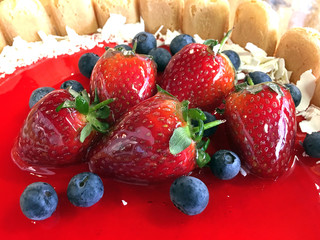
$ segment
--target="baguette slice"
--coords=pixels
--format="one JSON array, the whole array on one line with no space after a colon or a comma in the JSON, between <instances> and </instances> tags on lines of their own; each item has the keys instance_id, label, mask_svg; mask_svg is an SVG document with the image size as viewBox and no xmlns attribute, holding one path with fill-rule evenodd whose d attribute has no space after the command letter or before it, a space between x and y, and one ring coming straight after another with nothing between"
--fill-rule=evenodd
<instances>
[{"instance_id":1,"label":"baguette slice","mask_svg":"<svg viewBox=\"0 0 320 240\"><path fill-rule=\"evenodd\" d=\"M235 13L238 6L241 2L246 1L244 0L229 0L230 10L229 24L229 28L232 28L234 24Z\"/></svg>"},{"instance_id":2,"label":"baguette slice","mask_svg":"<svg viewBox=\"0 0 320 240\"><path fill-rule=\"evenodd\" d=\"M201 38L206 39L215 39L220 41L228 30L229 26L229 17L230 11L229 2L226 0L217 0L213 1L201 0L186 0L183 13L183 17L182 30L183 32L192 36L198 34Z\"/></svg>"},{"instance_id":3,"label":"baguette slice","mask_svg":"<svg viewBox=\"0 0 320 240\"><path fill-rule=\"evenodd\" d=\"M7 44L3 34L1 30L0 33L0 54L3 49Z\"/></svg>"},{"instance_id":4,"label":"baguette slice","mask_svg":"<svg viewBox=\"0 0 320 240\"><path fill-rule=\"evenodd\" d=\"M282 37L279 42L279 44L274 56L285 59L286 67L289 71L293 71L290 80L290 81L296 83L300 78L301 74L306 71L311 69L314 76L318 79L320 76L320 33L314 29L297 27L288 30Z\"/></svg>"},{"instance_id":5,"label":"baguette slice","mask_svg":"<svg viewBox=\"0 0 320 240\"><path fill-rule=\"evenodd\" d=\"M320 79L318 79L316 83L316 86L314 94L312 99L311 100L311 104L313 104L319 107L320 107Z\"/></svg>"},{"instance_id":6,"label":"baguette slice","mask_svg":"<svg viewBox=\"0 0 320 240\"><path fill-rule=\"evenodd\" d=\"M161 32L165 34L168 29L172 31L177 30L181 30L182 15L182 11L184 3L184 0L140 0L140 13L145 22L146 31L154 33L163 25Z\"/></svg>"},{"instance_id":7,"label":"baguette slice","mask_svg":"<svg viewBox=\"0 0 320 240\"><path fill-rule=\"evenodd\" d=\"M36 0L4 0L0 2L0 24L2 28L3 34L5 38L7 43L11 45L13 41L13 38L19 36L23 39L30 42L40 40L38 33L40 30L46 33L47 35L56 33L47 13L44 8L40 1Z\"/></svg>"},{"instance_id":8,"label":"baguette slice","mask_svg":"<svg viewBox=\"0 0 320 240\"><path fill-rule=\"evenodd\" d=\"M93 0L93 4L97 19L99 27L102 28L111 15L109 14L121 14L121 15L126 17L126 22L129 23L134 23L139 22L140 18L139 11L139 0L116 0L118 1L112 0Z\"/></svg>"},{"instance_id":9,"label":"baguette slice","mask_svg":"<svg viewBox=\"0 0 320 240\"><path fill-rule=\"evenodd\" d=\"M234 29L231 36L231 40L235 43L239 44L240 46L245 47L248 42L252 43L264 50L269 56L273 56L277 44L279 33L279 18L278 14L274 11L268 3L262 1L256 0L251 0L249 1L245 1L239 4L235 14L234 25Z\"/></svg>"},{"instance_id":10,"label":"baguette slice","mask_svg":"<svg viewBox=\"0 0 320 240\"><path fill-rule=\"evenodd\" d=\"M59 35L63 36L67 34L66 29L66 25L76 31L79 35L91 34L97 31L98 25L95 15L93 5L91 0L41 0L43 5L46 7L49 17L50 15L52 20L55 24L55 26Z\"/></svg>"}]
</instances>

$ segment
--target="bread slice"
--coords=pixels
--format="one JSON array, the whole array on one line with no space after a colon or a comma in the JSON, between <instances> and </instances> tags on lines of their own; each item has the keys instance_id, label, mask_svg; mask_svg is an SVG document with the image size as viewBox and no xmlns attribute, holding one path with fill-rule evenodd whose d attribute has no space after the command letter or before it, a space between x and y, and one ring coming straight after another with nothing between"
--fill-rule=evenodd
<instances>
[{"instance_id":1,"label":"bread slice","mask_svg":"<svg viewBox=\"0 0 320 240\"><path fill-rule=\"evenodd\" d=\"M229 0L230 10L229 24L229 28L232 28L234 24L235 13L238 6L241 2L246 1L244 0Z\"/></svg>"},{"instance_id":2,"label":"bread slice","mask_svg":"<svg viewBox=\"0 0 320 240\"><path fill-rule=\"evenodd\" d=\"M67 34L66 29L66 25L74 30L79 34L83 35L87 34L91 34L97 31L98 25L95 15L93 5L91 0L41 0L43 4L48 12L48 14L51 18L54 23L59 35L63 36Z\"/></svg>"},{"instance_id":3,"label":"bread slice","mask_svg":"<svg viewBox=\"0 0 320 240\"><path fill-rule=\"evenodd\" d=\"M3 34L1 30L0 28L0 54L3 49L7 44Z\"/></svg>"},{"instance_id":4,"label":"bread slice","mask_svg":"<svg viewBox=\"0 0 320 240\"><path fill-rule=\"evenodd\" d=\"M273 55L276 47L279 35L279 18L278 14L274 11L268 3L262 1L256 0L251 0L249 1L245 1L239 4L235 15L234 24L234 28L231 36L231 40L235 43L239 44L240 46L245 47L248 42L252 43L264 50L269 56Z\"/></svg>"},{"instance_id":5,"label":"bread slice","mask_svg":"<svg viewBox=\"0 0 320 240\"><path fill-rule=\"evenodd\" d=\"M311 100L311 104L313 104L319 107L320 107L320 79L318 79L316 83L316 88L312 99Z\"/></svg>"},{"instance_id":6,"label":"bread slice","mask_svg":"<svg viewBox=\"0 0 320 240\"><path fill-rule=\"evenodd\" d=\"M201 0L185 0L185 4L183 14L182 32L191 35L198 34L201 38L206 39L214 39L221 40L226 32L228 31L229 25L229 15L230 11L229 2L226 0L217 0L213 1Z\"/></svg>"},{"instance_id":7,"label":"bread slice","mask_svg":"<svg viewBox=\"0 0 320 240\"><path fill-rule=\"evenodd\" d=\"M126 22L129 23L134 23L139 22L140 18L139 11L139 0L116 0L118 1L112 0L93 0L93 4L97 19L99 27L102 28L112 13L117 14L121 14L121 15L126 17Z\"/></svg>"},{"instance_id":8,"label":"bread slice","mask_svg":"<svg viewBox=\"0 0 320 240\"><path fill-rule=\"evenodd\" d=\"M37 32L41 30L47 34L56 34L47 13L44 8L40 1L36 0L4 0L0 2L0 23L5 39L8 44L12 44L14 37L19 36L23 39L30 42L41 40Z\"/></svg>"},{"instance_id":9,"label":"bread slice","mask_svg":"<svg viewBox=\"0 0 320 240\"><path fill-rule=\"evenodd\" d=\"M293 71L290 80L290 81L296 83L300 78L301 74L306 71L311 69L314 76L318 79L320 76L320 33L314 29L297 27L288 30L281 38L275 54L276 57L283 58L285 61L286 67L289 71Z\"/></svg>"},{"instance_id":10,"label":"bread slice","mask_svg":"<svg viewBox=\"0 0 320 240\"><path fill-rule=\"evenodd\" d=\"M146 31L153 33L155 33L162 25L163 27L161 31L164 35L167 31L167 29L174 30L181 30L182 13L184 2L183 0L140 0L140 13L142 18L144 19Z\"/></svg>"},{"instance_id":11,"label":"bread slice","mask_svg":"<svg viewBox=\"0 0 320 240\"><path fill-rule=\"evenodd\" d=\"M56 25L55 21L52 15L52 12L50 8L50 0L39 0L45 9L53 26L54 30L56 34L59 34L59 32Z\"/></svg>"},{"instance_id":12,"label":"bread slice","mask_svg":"<svg viewBox=\"0 0 320 240\"><path fill-rule=\"evenodd\" d=\"M319 31L320 31L320 0L315 0L313 1L312 2L312 6L309 11L304 20L303 25L305 27L311 27Z\"/></svg>"}]
</instances>

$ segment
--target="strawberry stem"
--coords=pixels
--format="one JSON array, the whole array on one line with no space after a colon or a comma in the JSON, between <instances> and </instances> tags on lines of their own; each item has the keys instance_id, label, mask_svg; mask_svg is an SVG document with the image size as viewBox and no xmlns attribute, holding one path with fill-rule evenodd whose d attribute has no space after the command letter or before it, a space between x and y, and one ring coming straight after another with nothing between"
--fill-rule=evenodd
<instances>
[{"instance_id":1,"label":"strawberry stem","mask_svg":"<svg viewBox=\"0 0 320 240\"><path fill-rule=\"evenodd\" d=\"M205 166L209 163L211 159L209 154L202 149L198 149L197 157L196 159L197 165L201 168Z\"/></svg>"},{"instance_id":2,"label":"strawberry stem","mask_svg":"<svg viewBox=\"0 0 320 240\"><path fill-rule=\"evenodd\" d=\"M223 38L219 44L219 42L218 40L212 39L207 39L203 44L208 46L208 50L212 52L213 52L214 55L220 54L222 50L223 47L227 41L230 37L231 33L233 29L230 29Z\"/></svg>"},{"instance_id":3,"label":"strawberry stem","mask_svg":"<svg viewBox=\"0 0 320 240\"><path fill-rule=\"evenodd\" d=\"M246 78L248 85L253 86L254 84L253 80L252 79L248 73L247 78L247 80Z\"/></svg>"},{"instance_id":4,"label":"strawberry stem","mask_svg":"<svg viewBox=\"0 0 320 240\"><path fill-rule=\"evenodd\" d=\"M99 109L102 108L102 107L107 105L113 102L115 99L111 98L111 99L104 100L104 101L97 104L90 109L89 113L90 113Z\"/></svg>"},{"instance_id":5,"label":"strawberry stem","mask_svg":"<svg viewBox=\"0 0 320 240\"><path fill-rule=\"evenodd\" d=\"M137 45L137 41L134 41L132 49L132 52L135 53L136 51Z\"/></svg>"},{"instance_id":6,"label":"strawberry stem","mask_svg":"<svg viewBox=\"0 0 320 240\"><path fill-rule=\"evenodd\" d=\"M215 121L204 124L203 129L204 130L208 130L206 129L212 128L226 122L226 120L215 120ZM198 133L200 131L200 127L194 127L193 130L194 133Z\"/></svg>"},{"instance_id":7,"label":"strawberry stem","mask_svg":"<svg viewBox=\"0 0 320 240\"><path fill-rule=\"evenodd\" d=\"M218 52L219 53L220 53L223 47L227 41L229 39L233 29L230 29L226 34L222 40L221 39L220 46Z\"/></svg>"}]
</instances>

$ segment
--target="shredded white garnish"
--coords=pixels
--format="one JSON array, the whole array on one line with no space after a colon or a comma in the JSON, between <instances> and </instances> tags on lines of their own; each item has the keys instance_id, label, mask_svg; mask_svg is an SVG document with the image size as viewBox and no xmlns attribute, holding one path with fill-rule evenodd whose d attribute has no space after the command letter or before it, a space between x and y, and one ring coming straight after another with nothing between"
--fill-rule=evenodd
<instances>
[{"instance_id":1,"label":"shredded white garnish","mask_svg":"<svg viewBox=\"0 0 320 240\"><path fill-rule=\"evenodd\" d=\"M240 57L241 63L239 70L237 74L237 79L243 79L246 73L257 71L261 71L267 73L274 81L282 84L289 83L289 79L292 72L287 71L284 63L284 59L267 56L267 53L263 50L251 43L247 43L246 47L243 48L237 44L233 44L229 39L228 44L224 45L223 50L232 50L238 53L239 57Z\"/></svg>"},{"instance_id":2,"label":"shredded white garnish","mask_svg":"<svg viewBox=\"0 0 320 240\"><path fill-rule=\"evenodd\" d=\"M299 124L301 131L306 133L311 134L312 132L316 132L320 131L320 108L314 105L310 105L306 110L299 113L299 115L303 116L306 119L302 121Z\"/></svg>"},{"instance_id":3,"label":"shredded white garnish","mask_svg":"<svg viewBox=\"0 0 320 240\"><path fill-rule=\"evenodd\" d=\"M142 19L139 23L133 24L125 24L126 18L121 15L112 14L102 29L98 29L98 33L91 35L79 35L72 29L68 27L66 29L68 35L63 37L59 36L47 35L43 32L38 32L39 35L42 41L34 42L28 42L19 37L15 38L12 46L5 46L3 50L0 54L0 79L3 78L8 74L12 74L17 68L27 66L32 64L43 58L54 58L60 55L67 54L71 55L83 49L89 50L97 46L102 46L103 41L110 42L123 43L127 41L131 41L136 34L144 30L144 23Z\"/></svg>"},{"instance_id":4,"label":"shredded white garnish","mask_svg":"<svg viewBox=\"0 0 320 240\"><path fill-rule=\"evenodd\" d=\"M247 177L247 173L248 174L246 170L242 168L240 168L240 174L245 177L246 175Z\"/></svg>"},{"instance_id":5,"label":"shredded white garnish","mask_svg":"<svg viewBox=\"0 0 320 240\"><path fill-rule=\"evenodd\" d=\"M304 111L307 109L313 96L315 90L316 84L316 77L312 74L312 70L308 70L301 75L300 80L298 80L296 86L300 89L302 96L301 102L297 108L296 110L299 112Z\"/></svg>"}]
</instances>

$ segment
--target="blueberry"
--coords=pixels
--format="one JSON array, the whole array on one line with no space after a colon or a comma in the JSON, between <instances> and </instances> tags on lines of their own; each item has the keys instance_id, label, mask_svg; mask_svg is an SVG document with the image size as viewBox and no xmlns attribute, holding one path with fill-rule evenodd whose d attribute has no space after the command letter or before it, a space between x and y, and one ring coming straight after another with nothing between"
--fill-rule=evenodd
<instances>
[{"instance_id":1,"label":"blueberry","mask_svg":"<svg viewBox=\"0 0 320 240\"><path fill-rule=\"evenodd\" d=\"M147 54L151 51L150 50L157 47L157 43L155 38L153 34L146 32L139 32L133 39L133 40L132 44L134 45L136 41L137 43L137 44L135 52L141 54Z\"/></svg>"},{"instance_id":2,"label":"blueberry","mask_svg":"<svg viewBox=\"0 0 320 240\"><path fill-rule=\"evenodd\" d=\"M241 61L239 56L235 51L231 50L226 50L221 53L224 53L229 58L235 69L236 70L238 70L240 66Z\"/></svg>"},{"instance_id":3,"label":"blueberry","mask_svg":"<svg viewBox=\"0 0 320 240\"><path fill-rule=\"evenodd\" d=\"M75 80L70 80L63 82L60 87L62 89L66 89L70 87L71 86L74 91L79 92L83 91L84 89L84 88L81 83Z\"/></svg>"},{"instance_id":4,"label":"blueberry","mask_svg":"<svg viewBox=\"0 0 320 240\"><path fill-rule=\"evenodd\" d=\"M80 71L85 77L90 78L91 74L93 69L96 64L97 60L98 62L99 57L97 54L91 53L84 53L80 58L78 62L78 67Z\"/></svg>"},{"instance_id":5,"label":"blueberry","mask_svg":"<svg viewBox=\"0 0 320 240\"><path fill-rule=\"evenodd\" d=\"M173 203L179 210L188 215L196 215L200 213L205 209L208 204L209 200L209 194L207 186L199 179L191 176L182 176L174 181L170 188L170 198Z\"/></svg>"},{"instance_id":6,"label":"blueberry","mask_svg":"<svg viewBox=\"0 0 320 240\"><path fill-rule=\"evenodd\" d=\"M132 50L132 48L128 45L124 44L120 44L114 47L115 49L120 48L122 48L128 51Z\"/></svg>"},{"instance_id":7,"label":"blueberry","mask_svg":"<svg viewBox=\"0 0 320 240\"><path fill-rule=\"evenodd\" d=\"M89 207L93 205L99 201L102 197L104 193L104 188L103 183L100 177L94 173L88 172L84 172L76 175L71 179L68 185L67 190L67 195L70 202L74 205L80 207Z\"/></svg>"},{"instance_id":8,"label":"blueberry","mask_svg":"<svg viewBox=\"0 0 320 240\"><path fill-rule=\"evenodd\" d=\"M260 71L256 71L254 72L250 72L246 77L246 81L248 82L248 76L249 74L249 76L252 80L252 81L255 85L263 82L270 82L272 81L268 74L265 73Z\"/></svg>"},{"instance_id":9,"label":"blueberry","mask_svg":"<svg viewBox=\"0 0 320 240\"><path fill-rule=\"evenodd\" d=\"M47 183L41 182L36 182L27 186L23 192L20 198L20 206L23 213L27 218L34 220L43 220L49 218L53 213L56 209L58 202L58 197L56 192L52 186Z\"/></svg>"},{"instance_id":10,"label":"blueberry","mask_svg":"<svg viewBox=\"0 0 320 240\"><path fill-rule=\"evenodd\" d=\"M29 99L29 107L31 108L41 99L50 92L56 89L52 88L53 87L41 87L36 89L31 93L31 95Z\"/></svg>"},{"instance_id":11,"label":"blueberry","mask_svg":"<svg viewBox=\"0 0 320 240\"><path fill-rule=\"evenodd\" d=\"M157 65L157 69L159 72L163 72L169 62L171 58L171 55L168 50L167 50L163 48L154 48L147 54L152 56L154 61L155 61Z\"/></svg>"},{"instance_id":12,"label":"blueberry","mask_svg":"<svg viewBox=\"0 0 320 240\"><path fill-rule=\"evenodd\" d=\"M233 152L228 150L219 150L212 156L209 165L212 172L217 178L224 180L228 180L233 178L239 173L241 164L239 157Z\"/></svg>"},{"instance_id":13,"label":"blueberry","mask_svg":"<svg viewBox=\"0 0 320 240\"><path fill-rule=\"evenodd\" d=\"M296 108L299 104L300 104L302 96L301 93L300 89L295 85L291 83L286 84L285 85L289 90L290 92L295 105Z\"/></svg>"},{"instance_id":14,"label":"blueberry","mask_svg":"<svg viewBox=\"0 0 320 240\"><path fill-rule=\"evenodd\" d=\"M304 140L303 142L303 146L306 153L310 156L316 158L320 158L320 132L314 132L312 133L307 135Z\"/></svg>"},{"instance_id":15,"label":"blueberry","mask_svg":"<svg viewBox=\"0 0 320 240\"><path fill-rule=\"evenodd\" d=\"M187 34L182 34L177 36L171 41L170 46L170 50L172 54L173 55L174 55L178 52L185 46L191 43L195 43L195 41L192 36L191 36Z\"/></svg>"},{"instance_id":16,"label":"blueberry","mask_svg":"<svg viewBox=\"0 0 320 240\"><path fill-rule=\"evenodd\" d=\"M204 124L215 121L216 119L216 117L210 113L205 111L202 112L206 115L206 121L205 119ZM213 135L216 131L218 127L217 125L216 127L210 128L205 130L203 136L205 137L209 137ZM198 125L198 121L192 120L192 122L191 122L193 126L197 127Z\"/></svg>"}]
</instances>

